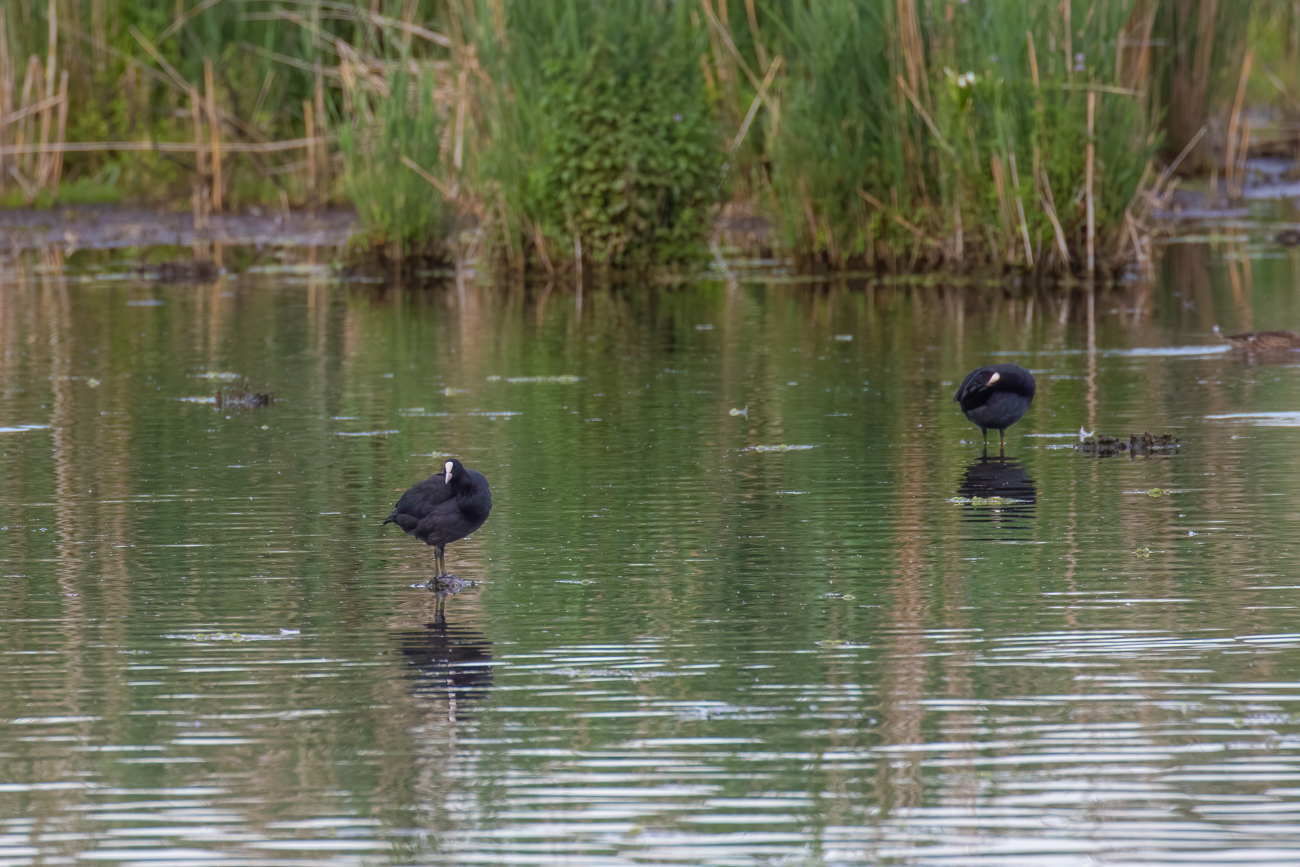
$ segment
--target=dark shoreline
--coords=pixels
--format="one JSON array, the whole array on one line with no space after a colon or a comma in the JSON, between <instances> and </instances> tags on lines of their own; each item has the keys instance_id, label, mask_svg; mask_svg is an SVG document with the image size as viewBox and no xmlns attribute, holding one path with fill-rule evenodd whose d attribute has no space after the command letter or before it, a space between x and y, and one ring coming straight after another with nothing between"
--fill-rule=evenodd
<instances>
[{"instance_id":1,"label":"dark shoreline","mask_svg":"<svg viewBox=\"0 0 1300 867\"><path fill-rule=\"evenodd\" d=\"M195 229L191 212L173 213L132 205L95 206L66 206L49 209L22 209L0 210L0 254L47 248L61 248L69 254L78 250L114 250L168 246L191 246L217 243L238 246L344 247L357 229L354 210L335 207L317 212L252 209L239 213L210 217L206 228Z\"/></svg>"},{"instance_id":2,"label":"dark shoreline","mask_svg":"<svg viewBox=\"0 0 1300 867\"><path fill-rule=\"evenodd\" d=\"M360 229L353 208L333 207L317 211L253 208L237 213L210 216L206 227L196 230L191 212L171 212L136 204L107 205L72 205L43 209L30 208L0 209L0 257L30 250L59 249L69 255L80 250L108 251L165 247L194 247L214 244L259 248L299 247L308 248L344 248ZM1300 183L1282 181L1277 167L1268 161L1252 161L1255 172L1245 188L1243 199L1232 204L1199 191L1176 189L1165 209L1155 211L1162 238L1177 235L1179 226L1249 217L1251 205L1267 199L1300 199ZM725 207L714 223L713 237L724 246L780 257L782 245L773 225L766 217Z\"/></svg>"}]
</instances>

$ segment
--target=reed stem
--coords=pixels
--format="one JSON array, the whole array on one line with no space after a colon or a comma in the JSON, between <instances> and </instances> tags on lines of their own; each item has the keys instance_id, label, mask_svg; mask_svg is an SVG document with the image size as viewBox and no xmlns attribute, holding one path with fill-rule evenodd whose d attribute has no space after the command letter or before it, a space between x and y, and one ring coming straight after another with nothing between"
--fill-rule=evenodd
<instances>
[{"instance_id":1,"label":"reed stem","mask_svg":"<svg viewBox=\"0 0 1300 867\"><path fill-rule=\"evenodd\" d=\"M1091 89L1087 92L1087 139L1085 163L1086 203L1086 266L1088 279L1093 279L1095 275L1095 238L1096 234L1094 196L1095 166L1095 123L1096 91Z\"/></svg>"},{"instance_id":2,"label":"reed stem","mask_svg":"<svg viewBox=\"0 0 1300 867\"><path fill-rule=\"evenodd\" d=\"M204 57L204 75L206 95L206 103L212 159L212 188L211 199L213 211L218 214L222 213L223 186L221 145L220 138L220 119L217 112L213 66L211 57Z\"/></svg>"}]
</instances>

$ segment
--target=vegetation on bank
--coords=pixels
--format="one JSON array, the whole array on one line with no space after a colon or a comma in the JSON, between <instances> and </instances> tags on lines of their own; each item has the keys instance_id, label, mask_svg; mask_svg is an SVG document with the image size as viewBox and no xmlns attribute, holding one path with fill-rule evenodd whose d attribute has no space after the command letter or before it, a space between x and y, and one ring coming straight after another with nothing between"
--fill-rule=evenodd
<instances>
[{"instance_id":1,"label":"vegetation on bank","mask_svg":"<svg viewBox=\"0 0 1300 867\"><path fill-rule=\"evenodd\" d=\"M577 264L630 268L700 257L720 208L771 218L778 245L834 268L1001 270L1114 272L1145 255L1150 207L1172 186L1171 164L1208 165L1230 185L1251 135L1234 94L1252 68L1248 43L1262 45L1256 79L1296 57L1289 3L1207 4L1191 0L944 0L845 0L838 2L727 0L609 4L593 0L186 0L19 0L0 8L0 199L8 205L125 196L169 202L188 198L198 217L255 204L313 206L345 200L355 204L367 247L393 255L471 256L551 274ZM1210 117L1231 107L1222 135L1205 135ZM1252 9L1259 39L1247 39Z\"/></svg>"}]
</instances>

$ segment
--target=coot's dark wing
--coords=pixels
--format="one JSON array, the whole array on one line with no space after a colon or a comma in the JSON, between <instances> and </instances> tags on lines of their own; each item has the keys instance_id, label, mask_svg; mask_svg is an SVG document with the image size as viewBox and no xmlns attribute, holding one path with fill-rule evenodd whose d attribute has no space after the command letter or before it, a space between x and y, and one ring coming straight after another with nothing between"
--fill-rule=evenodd
<instances>
[{"instance_id":1,"label":"coot's dark wing","mask_svg":"<svg viewBox=\"0 0 1300 867\"><path fill-rule=\"evenodd\" d=\"M454 499L455 493L451 487L445 483L444 474L438 473L431 476L407 490L398 501L392 513L383 523L397 523L406 533L412 533L420 522L425 519L440 506Z\"/></svg>"},{"instance_id":2,"label":"coot's dark wing","mask_svg":"<svg viewBox=\"0 0 1300 867\"><path fill-rule=\"evenodd\" d=\"M483 524L487 517L486 513L476 514L465 512L456 498L437 505L415 525L412 535L429 545L443 545L467 536Z\"/></svg>"},{"instance_id":3,"label":"coot's dark wing","mask_svg":"<svg viewBox=\"0 0 1300 867\"><path fill-rule=\"evenodd\" d=\"M460 497L463 510L473 515L481 514L484 521L492 507L492 503L489 485L484 475L478 471L466 468L471 483L462 493Z\"/></svg>"}]
</instances>

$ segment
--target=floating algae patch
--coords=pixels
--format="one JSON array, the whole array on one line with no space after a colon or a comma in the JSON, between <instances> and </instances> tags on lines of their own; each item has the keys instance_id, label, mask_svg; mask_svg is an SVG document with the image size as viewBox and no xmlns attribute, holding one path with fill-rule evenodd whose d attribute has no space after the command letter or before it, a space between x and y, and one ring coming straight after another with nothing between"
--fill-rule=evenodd
<instances>
[{"instance_id":1,"label":"floating algae patch","mask_svg":"<svg viewBox=\"0 0 1300 867\"><path fill-rule=\"evenodd\" d=\"M273 393L267 392L261 392L239 391L234 389L226 391L218 390L214 397L214 402L218 410L249 409L270 406L275 400Z\"/></svg>"},{"instance_id":2,"label":"floating algae patch","mask_svg":"<svg viewBox=\"0 0 1300 867\"><path fill-rule=\"evenodd\" d=\"M746 447L741 451L766 453L796 451L812 449L818 447L815 445L801 445L780 444L776 445L757 445Z\"/></svg>"},{"instance_id":3,"label":"floating algae patch","mask_svg":"<svg viewBox=\"0 0 1300 867\"><path fill-rule=\"evenodd\" d=\"M996 506L1000 505L1033 504L1033 500L1021 499L997 496L989 497L974 496L974 497L957 497L948 498L948 502L963 505L989 505Z\"/></svg>"},{"instance_id":4,"label":"floating algae patch","mask_svg":"<svg viewBox=\"0 0 1300 867\"><path fill-rule=\"evenodd\" d=\"M1180 441L1172 434L1155 435L1148 432L1130 435L1127 441L1106 434L1086 435L1082 434L1075 448L1083 455L1093 457L1112 457L1127 453L1130 457L1175 454L1179 451Z\"/></svg>"},{"instance_id":5,"label":"floating algae patch","mask_svg":"<svg viewBox=\"0 0 1300 867\"><path fill-rule=\"evenodd\" d=\"M233 632L194 632L165 634L164 638L186 641L231 641L235 642L256 641L273 641L296 637L300 634L299 630L282 628L278 634L245 633Z\"/></svg>"}]
</instances>

